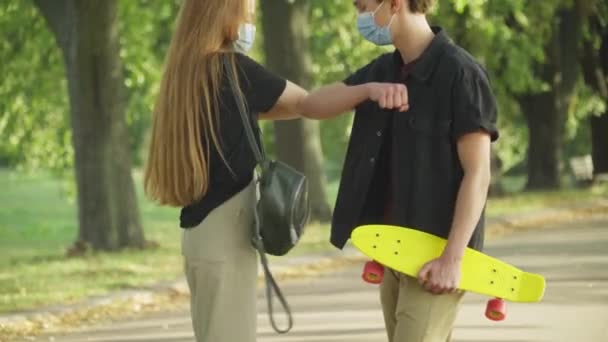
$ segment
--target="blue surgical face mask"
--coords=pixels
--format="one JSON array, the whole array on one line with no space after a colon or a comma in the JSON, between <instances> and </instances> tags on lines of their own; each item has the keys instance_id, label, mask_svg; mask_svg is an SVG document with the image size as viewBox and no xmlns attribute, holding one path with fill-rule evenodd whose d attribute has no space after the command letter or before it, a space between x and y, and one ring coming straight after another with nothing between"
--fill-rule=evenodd
<instances>
[{"instance_id":1,"label":"blue surgical face mask","mask_svg":"<svg viewBox=\"0 0 608 342\"><path fill-rule=\"evenodd\" d=\"M394 18L394 14L391 18L390 23L386 26L380 26L376 24L374 17L376 13L384 4L383 1L376 9L374 12L367 12L359 14L357 18L357 26L360 33L365 39L379 46L392 44L393 42L391 33L390 28L392 22Z\"/></svg>"},{"instance_id":2,"label":"blue surgical face mask","mask_svg":"<svg viewBox=\"0 0 608 342\"><path fill-rule=\"evenodd\" d=\"M242 23L239 29L238 39L233 43L233 47L236 51L241 53L246 54L250 51L254 43L255 39L256 29L255 25L248 23Z\"/></svg>"}]
</instances>

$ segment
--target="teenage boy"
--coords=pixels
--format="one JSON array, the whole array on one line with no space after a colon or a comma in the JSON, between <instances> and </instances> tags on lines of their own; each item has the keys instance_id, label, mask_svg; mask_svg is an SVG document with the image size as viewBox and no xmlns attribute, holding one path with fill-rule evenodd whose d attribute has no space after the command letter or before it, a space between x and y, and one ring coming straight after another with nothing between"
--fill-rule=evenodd
<instances>
[{"instance_id":1,"label":"teenage boy","mask_svg":"<svg viewBox=\"0 0 608 342\"><path fill-rule=\"evenodd\" d=\"M441 256L422 267L417 279L387 269L380 289L380 294L388 337L390 342L448 342L463 294L455 289L459 283L461 262L466 246L481 250L483 245L484 211L490 179L490 144L498 138L496 104L487 75L483 67L463 49L453 43L442 28L429 26L426 16L434 0L355 0L354 4L358 10L357 27L364 38L378 45L395 45L395 52L382 55L347 78L341 86L354 86L372 82L400 83L407 86L409 109L405 112L383 109L378 102L366 101L357 106L332 224L331 243L342 249L354 228L362 224L382 223L409 227L449 239Z\"/></svg>"}]
</instances>

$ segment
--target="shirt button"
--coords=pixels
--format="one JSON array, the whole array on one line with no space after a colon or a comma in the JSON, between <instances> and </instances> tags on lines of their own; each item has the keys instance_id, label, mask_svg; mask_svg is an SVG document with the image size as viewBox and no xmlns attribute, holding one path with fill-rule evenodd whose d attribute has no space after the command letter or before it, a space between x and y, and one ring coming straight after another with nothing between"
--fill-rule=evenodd
<instances>
[{"instance_id":1,"label":"shirt button","mask_svg":"<svg viewBox=\"0 0 608 342\"><path fill-rule=\"evenodd\" d=\"M373 157L371 158L370 159L370 163L373 163L371 164L375 163L375 158Z\"/></svg>"},{"instance_id":2,"label":"shirt button","mask_svg":"<svg viewBox=\"0 0 608 342\"><path fill-rule=\"evenodd\" d=\"M382 135L382 131L377 131L377 133L376 133L378 137L381 137Z\"/></svg>"}]
</instances>

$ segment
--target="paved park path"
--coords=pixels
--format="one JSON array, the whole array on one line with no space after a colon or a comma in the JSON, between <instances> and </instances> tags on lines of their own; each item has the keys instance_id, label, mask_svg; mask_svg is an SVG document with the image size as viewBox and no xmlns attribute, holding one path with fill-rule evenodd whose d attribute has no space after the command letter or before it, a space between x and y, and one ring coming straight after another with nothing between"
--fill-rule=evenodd
<instances>
[{"instance_id":1,"label":"paved park path","mask_svg":"<svg viewBox=\"0 0 608 342\"><path fill-rule=\"evenodd\" d=\"M483 341L510 342L538 341L565 342L608 342L608 219L577 223L573 226L555 226L521 233L487 243L487 252L530 271L541 273L547 277L548 287L543 304L521 304L509 303L507 320L499 323L489 321L482 316L487 298L471 294L466 294L464 304L457 320L454 336L454 342L479 342ZM359 280L360 266L347 268L311 279L293 281L282 284L294 312L295 327L288 335L277 335L270 328L265 310L265 302L261 291L259 299L259 327L258 342L386 342L376 287L365 284ZM193 342L188 311L177 314L160 314L133 321L127 321L92 328L66 336L40 337L36 341L77 342L124 342L128 341L157 342Z\"/></svg>"}]
</instances>

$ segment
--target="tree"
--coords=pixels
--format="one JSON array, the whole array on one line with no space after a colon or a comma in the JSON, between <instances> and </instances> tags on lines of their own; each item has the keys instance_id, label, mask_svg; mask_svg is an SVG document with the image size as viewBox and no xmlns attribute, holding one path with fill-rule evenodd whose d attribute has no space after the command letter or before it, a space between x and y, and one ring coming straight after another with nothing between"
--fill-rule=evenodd
<instances>
[{"instance_id":1,"label":"tree","mask_svg":"<svg viewBox=\"0 0 608 342\"><path fill-rule=\"evenodd\" d=\"M575 94L579 75L579 67L578 58L582 29L581 14L578 10L578 6L570 6L559 9L552 35L546 46L546 62L535 66L536 72L548 87L545 91L536 92L520 96L520 103L527 121L530 139L528 147L528 176L527 189L548 189L560 187L561 164L565 122L569 114L572 99Z\"/></svg>"},{"instance_id":2,"label":"tree","mask_svg":"<svg viewBox=\"0 0 608 342\"><path fill-rule=\"evenodd\" d=\"M555 188L560 186L560 176L565 142L575 139L578 147L585 134L574 134L579 121L584 120L590 112L588 103L592 96L581 85L578 59L583 35L584 7L596 0L547 0L543 1L529 0L518 1L502 0L468 2L459 0L442 1L434 18L451 33L457 42L471 52L487 69L499 102L499 126L503 135L496 149L506 170L525 163L528 175L527 189Z\"/></svg>"},{"instance_id":3,"label":"tree","mask_svg":"<svg viewBox=\"0 0 608 342\"><path fill-rule=\"evenodd\" d=\"M486 69L498 101L499 120L498 124L502 139L493 147L495 166L500 166L493 170L493 180L499 180L501 172L507 172L525 162L527 143L529 139L527 128L518 99L519 95L537 91L544 87L534 71L534 65L544 62L545 46L551 34L551 20L554 16L557 0L539 1L532 0L520 1L503 0L483 1L469 1L451 0L438 3L438 7L430 18L431 23L441 25L457 44L469 51ZM499 184L495 183L493 187L493 193L500 193Z\"/></svg>"},{"instance_id":4,"label":"tree","mask_svg":"<svg viewBox=\"0 0 608 342\"><path fill-rule=\"evenodd\" d=\"M144 239L131 171L131 159L125 113L125 96L123 66L121 61L117 17L117 0L98 1L94 0L34 0L54 35L64 57L70 104L72 135L75 157L75 171L77 183L79 231L77 246L89 245L96 249L113 250L125 247L144 247Z\"/></svg>"},{"instance_id":5,"label":"tree","mask_svg":"<svg viewBox=\"0 0 608 342\"><path fill-rule=\"evenodd\" d=\"M31 2L18 1L16 2L5 2L0 5L0 29L4 38L0 44L0 74L2 78L0 85L0 148L0 163L10 167L17 165L30 169L43 169L58 173L72 166L71 133L67 126L67 96L56 96L57 90L65 88L66 81L60 53L45 22Z\"/></svg>"},{"instance_id":6,"label":"tree","mask_svg":"<svg viewBox=\"0 0 608 342\"><path fill-rule=\"evenodd\" d=\"M581 65L585 82L588 87L594 91L603 102L603 108L596 108L594 113L590 117L589 121L591 133L592 156L594 167L594 174L599 174L608 173L608 55L608 5L604 4L602 8L598 8L591 3L586 12L587 24L587 36L583 44L583 52L581 55ZM579 1L587 4L591 1L579 0Z\"/></svg>"},{"instance_id":7,"label":"tree","mask_svg":"<svg viewBox=\"0 0 608 342\"><path fill-rule=\"evenodd\" d=\"M310 3L306 0L289 1L285 0L262 0L261 5L264 42L264 49L268 66L276 73L306 88L310 87L312 83L311 72L311 59L309 51L309 25ZM311 218L323 221L329 220L331 216L331 210L327 199L325 179L323 168L323 157L320 140L319 122L305 119L275 123L275 147L278 158L295 168L304 172L309 181L309 193L311 205Z\"/></svg>"}]
</instances>

